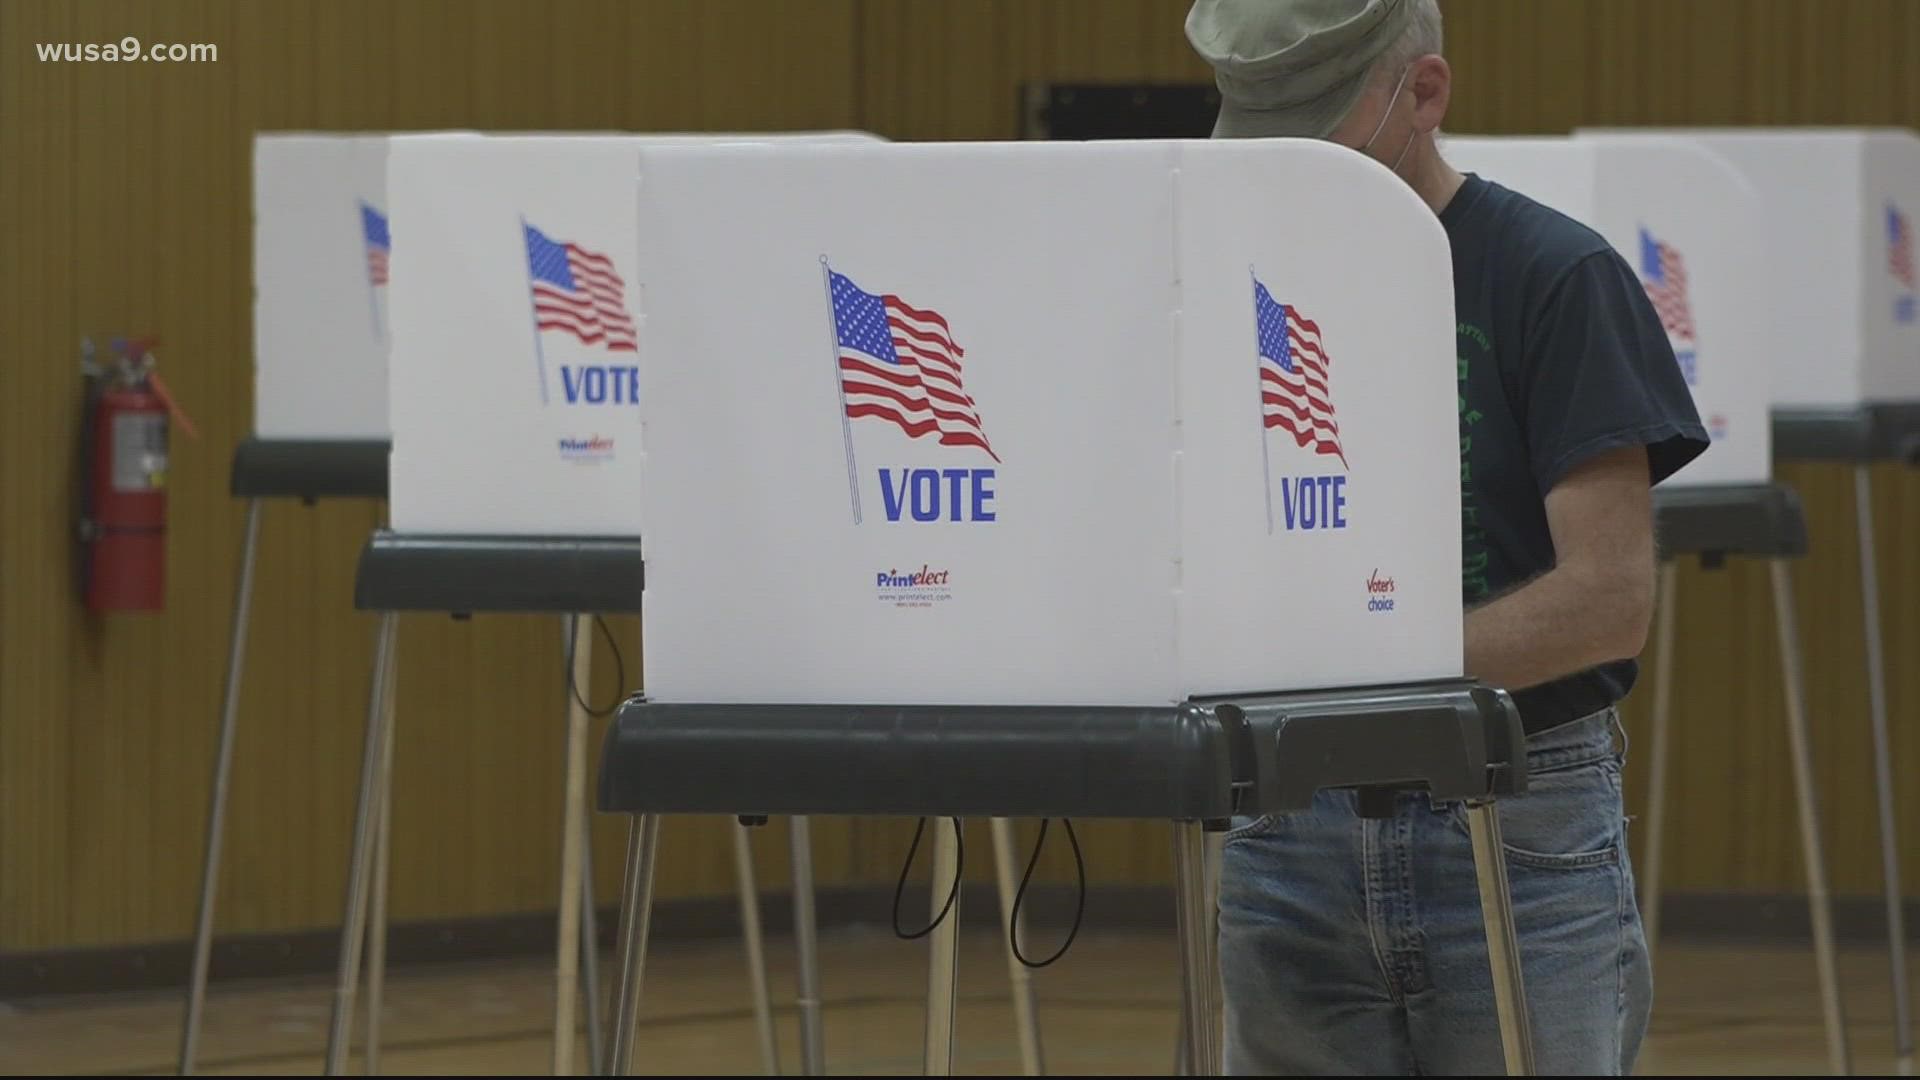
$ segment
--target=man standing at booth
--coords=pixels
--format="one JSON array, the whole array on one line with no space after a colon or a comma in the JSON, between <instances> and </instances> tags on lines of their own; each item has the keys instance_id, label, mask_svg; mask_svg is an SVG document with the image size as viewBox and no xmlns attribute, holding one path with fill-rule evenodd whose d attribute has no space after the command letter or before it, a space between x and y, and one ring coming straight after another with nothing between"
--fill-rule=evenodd
<instances>
[{"instance_id":1,"label":"man standing at booth","mask_svg":"<svg viewBox=\"0 0 1920 1080\"><path fill-rule=\"evenodd\" d=\"M1651 1006L1651 980L1627 853L1615 704L1631 689L1652 613L1656 560L1650 488L1696 457L1709 444L1662 326L1632 269L1596 232L1510 189L1449 167L1436 141L1451 95L1437 0L1196 0L1185 23L1189 42L1213 66L1223 101L1213 136L1325 138L1373 158L1407 183L1437 214L1452 244L1458 351L1466 675L1512 691L1528 735L1529 794L1499 804L1527 998L1542 1073L1631 1074ZM1323 792L1309 812L1235 821L1223 858L1219 919L1230 1074L1501 1074L1504 1070L1471 848L1463 808L1403 794L1388 819L1361 819L1352 792Z\"/></svg>"}]
</instances>

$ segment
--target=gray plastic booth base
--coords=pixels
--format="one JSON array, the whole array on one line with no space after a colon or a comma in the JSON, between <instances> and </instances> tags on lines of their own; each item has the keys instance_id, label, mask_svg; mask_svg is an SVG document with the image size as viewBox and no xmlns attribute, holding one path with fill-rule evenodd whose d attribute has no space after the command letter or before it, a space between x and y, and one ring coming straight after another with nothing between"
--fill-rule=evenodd
<instances>
[{"instance_id":1,"label":"gray plastic booth base","mask_svg":"<svg viewBox=\"0 0 1920 1080\"><path fill-rule=\"evenodd\" d=\"M1893 460L1920 467L1920 402L1871 404L1855 407L1827 409L1775 409L1772 414L1772 435L1775 458L1782 460L1861 463Z\"/></svg>"},{"instance_id":2,"label":"gray plastic booth base","mask_svg":"<svg viewBox=\"0 0 1920 1080\"><path fill-rule=\"evenodd\" d=\"M1524 792L1524 746L1518 714L1507 695L1468 682L1445 683L1197 700L1165 708L1063 707L668 704L635 697L621 706L604 740L598 799L601 812L632 814L826 815L1125 818L1200 821L1219 828L1232 816L1306 808L1319 789L1354 788L1365 792L1421 789L1441 799L1482 799Z\"/></svg>"},{"instance_id":3,"label":"gray plastic booth base","mask_svg":"<svg viewBox=\"0 0 1920 1080\"><path fill-rule=\"evenodd\" d=\"M419 611L467 615L479 613L636 613L641 607L644 575L638 537L581 538L406 535L384 530L374 533L361 552L356 579L355 606L361 610L392 612Z\"/></svg>"},{"instance_id":4,"label":"gray plastic booth base","mask_svg":"<svg viewBox=\"0 0 1920 1080\"><path fill-rule=\"evenodd\" d=\"M388 492L388 460L391 443L387 440L290 440L249 437L236 446L230 473L230 493L237 498L298 498L310 503L322 498L351 498L386 499Z\"/></svg>"},{"instance_id":5,"label":"gray plastic booth base","mask_svg":"<svg viewBox=\"0 0 1920 1080\"><path fill-rule=\"evenodd\" d=\"M1306 807L1319 789L1358 788L1362 813L1390 813L1397 790L1428 790L1437 798L1474 800L1469 813L1503 1049L1510 1076L1532 1073L1534 1059L1493 796L1525 790L1521 720L1508 697L1462 681L1307 693L1236 695L1155 707L679 704L632 698L619 708L604 741L597 803L600 811L630 815L611 1075L629 1073L650 914L660 816L674 814L736 814L747 825L778 815L953 817L956 836L936 843L935 880L959 881L961 818L1125 818L1171 820L1181 958L1182 1035L1177 1055L1183 1075L1216 1075L1221 1067L1215 941L1215 846L1235 813L1250 815ZM958 933L944 906L934 917L923 1072L951 1074ZM1006 919L1017 920L1018 895L1004 866L1001 890ZM1041 1074L1037 1052L1024 1051L1028 1074ZM817 1001L817 983L808 983L801 997ZM1030 996L1022 1010L1037 1034ZM817 1021L803 1028L819 1046Z\"/></svg>"},{"instance_id":6,"label":"gray plastic booth base","mask_svg":"<svg viewBox=\"0 0 1920 1080\"><path fill-rule=\"evenodd\" d=\"M1781 484L1659 488L1653 491L1656 522L1656 537L1662 559L1698 554L1708 566L1716 566L1729 555L1765 558L1800 557L1808 552L1808 540L1804 512L1797 493Z\"/></svg>"},{"instance_id":7,"label":"gray plastic booth base","mask_svg":"<svg viewBox=\"0 0 1920 1080\"><path fill-rule=\"evenodd\" d=\"M1448 682L1211 699L1210 713L1226 728L1234 748L1235 811L1243 816L1308 810L1318 792L1347 788L1359 792L1361 814L1372 817L1390 816L1394 792L1418 789L1441 801L1483 801L1526 793L1524 728L1510 695L1469 680Z\"/></svg>"}]
</instances>

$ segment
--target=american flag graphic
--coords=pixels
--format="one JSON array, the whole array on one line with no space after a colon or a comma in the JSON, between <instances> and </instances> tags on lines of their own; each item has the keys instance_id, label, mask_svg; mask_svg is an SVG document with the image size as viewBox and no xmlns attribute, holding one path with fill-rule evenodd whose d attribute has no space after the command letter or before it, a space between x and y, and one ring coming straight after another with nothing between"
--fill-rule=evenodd
<instances>
[{"instance_id":1,"label":"american flag graphic","mask_svg":"<svg viewBox=\"0 0 1920 1080\"><path fill-rule=\"evenodd\" d=\"M974 400L966 393L962 380L963 349L955 343L947 320L936 311L915 308L893 294L877 295L862 290L846 276L828 268L830 292L845 411L849 418L872 417L892 423L914 439L936 434L941 445L976 446L998 461L987 439Z\"/></svg>"},{"instance_id":2,"label":"american flag graphic","mask_svg":"<svg viewBox=\"0 0 1920 1080\"><path fill-rule=\"evenodd\" d=\"M1298 447L1311 447L1315 453L1336 456L1346 466L1329 389L1329 362L1317 324L1301 315L1295 307L1276 302L1266 286L1255 278L1254 293L1262 407L1265 429L1279 429L1291 435Z\"/></svg>"},{"instance_id":3,"label":"american flag graphic","mask_svg":"<svg viewBox=\"0 0 1920 1080\"><path fill-rule=\"evenodd\" d=\"M391 248L387 216L363 201L360 205L363 234L366 250L369 279L373 286L382 286L388 284L388 267Z\"/></svg>"},{"instance_id":4,"label":"american flag graphic","mask_svg":"<svg viewBox=\"0 0 1920 1080\"><path fill-rule=\"evenodd\" d=\"M1691 316L1684 263L1678 250L1658 240L1643 227L1640 231L1643 286L1669 336L1691 341L1695 338L1695 327Z\"/></svg>"},{"instance_id":5,"label":"american flag graphic","mask_svg":"<svg viewBox=\"0 0 1920 1080\"><path fill-rule=\"evenodd\" d=\"M1891 203L1887 204L1887 219L1889 272L1910 291L1916 290L1916 276L1911 225L1907 216Z\"/></svg>"},{"instance_id":6,"label":"american flag graphic","mask_svg":"<svg viewBox=\"0 0 1920 1080\"><path fill-rule=\"evenodd\" d=\"M555 241L537 228L523 223L530 271L532 300L537 331L555 330L568 333L588 345L603 345L609 351L637 352L637 330L625 304L624 282L608 257L569 242Z\"/></svg>"}]
</instances>

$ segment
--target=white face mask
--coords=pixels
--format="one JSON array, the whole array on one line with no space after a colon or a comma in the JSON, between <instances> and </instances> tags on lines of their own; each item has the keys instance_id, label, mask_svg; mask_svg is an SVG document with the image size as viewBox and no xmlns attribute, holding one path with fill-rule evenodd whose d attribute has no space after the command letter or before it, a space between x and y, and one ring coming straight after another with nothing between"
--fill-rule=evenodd
<instances>
[{"instance_id":1,"label":"white face mask","mask_svg":"<svg viewBox=\"0 0 1920 1080\"><path fill-rule=\"evenodd\" d=\"M1389 97L1387 105L1374 132L1360 149L1363 153L1370 148L1373 142L1384 129L1384 125L1391 114L1411 69L1410 65L1404 70ZM1396 173L1418 135L1417 129L1410 132L1407 142L1391 167L1392 171Z\"/></svg>"}]
</instances>

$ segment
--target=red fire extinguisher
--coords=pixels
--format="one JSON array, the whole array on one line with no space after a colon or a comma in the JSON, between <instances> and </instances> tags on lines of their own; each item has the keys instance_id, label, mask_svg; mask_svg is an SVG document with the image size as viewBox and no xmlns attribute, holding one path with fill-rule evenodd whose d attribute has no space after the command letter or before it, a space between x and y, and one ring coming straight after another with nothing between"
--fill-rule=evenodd
<instances>
[{"instance_id":1,"label":"red fire extinguisher","mask_svg":"<svg viewBox=\"0 0 1920 1080\"><path fill-rule=\"evenodd\" d=\"M177 419L188 435L198 437L189 420L181 413L154 368L153 339L114 340L116 359L104 367L95 363L92 341L83 342L82 370L86 389L81 438L82 462L78 536L80 544L80 592L89 611L157 611L164 607L169 418Z\"/></svg>"}]
</instances>

